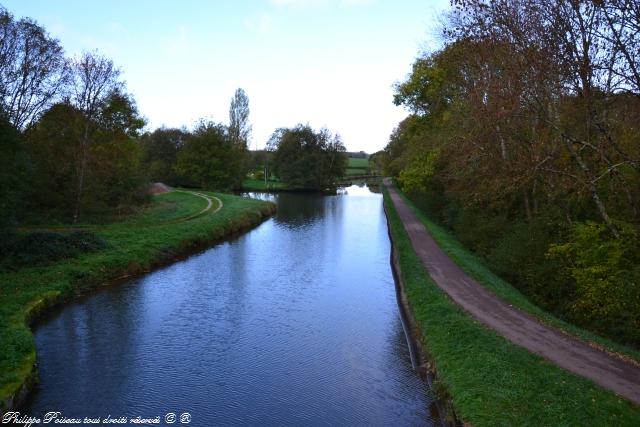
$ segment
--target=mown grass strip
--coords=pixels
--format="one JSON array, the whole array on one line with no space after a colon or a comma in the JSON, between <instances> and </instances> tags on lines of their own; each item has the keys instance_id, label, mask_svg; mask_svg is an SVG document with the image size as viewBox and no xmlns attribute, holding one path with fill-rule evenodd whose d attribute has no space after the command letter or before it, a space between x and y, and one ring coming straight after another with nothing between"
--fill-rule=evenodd
<instances>
[{"instance_id":1,"label":"mown grass strip","mask_svg":"<svg viewBox=\"0 0 640 427\"><path fill-rule=\"evenodd\" d=\"M530 301L514 287L493 273L480 257L468 250L457 240L453 234L430 219L420 210L399 190L397 191L424 225L443 251L447 253L462 270L496 295L524 311L536 317L545 323L587 341L600 348L611 353L619 355L636 362L640 364L640 351L602 337L560 319L545 311Z\"/></svg>"},{"instance_id":2,"label":"mown grass strip","mask_svg":"<svg viewBox=\"0 0 640 427\"><path fill-rule=\"evenodd\" d=\"M388 195L388 191L384 189L389 225L399 260L403 282L413 314L422 332L424 344L436 368L438 380L450 396L458 416L464 421L475 426L640 426L640 408L589 381L561 369L517 346L477 322L448 298L430 278L416 254Z\"/></svg>"},{"instance_id":3,"label":"mown grass strip","mask_svg":"<svg viewBox=\"0 0 640 427\"><path fill-rule=\"evenodd\" d=\"M0 271L0 389L0 412L5 409L9 398L15 394L29 377L35 357L35 349L31 332L27 324L31 319L48 306L112 281L148 271L152 268L204 247L231 234L258 224L265 217L274 212L275 206L271 203L223 194L203 193L208 196L218 197L225 207L213 215L215 208L187 221L175 221L200 211L208 203L201 198L187 193L172 192L155 197L152 207L142 214L122 222L97 227L93 230L109 244L105 249L81 255L45 266L23 268L16 271ZM143 225L158 224L152 227L140 227Z\"/></svg>"}]
</instances>

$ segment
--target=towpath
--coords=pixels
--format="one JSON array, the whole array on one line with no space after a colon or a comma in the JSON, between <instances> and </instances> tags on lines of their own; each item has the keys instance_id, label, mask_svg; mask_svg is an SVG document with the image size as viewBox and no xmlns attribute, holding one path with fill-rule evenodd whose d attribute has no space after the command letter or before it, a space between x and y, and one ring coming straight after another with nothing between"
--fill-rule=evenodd
<instances>
[{"instance_id":1,"label":"towpath","mask_svg":"<svg viewBox=\"0 0 640 427\"><path fill-rule=\"evenodd\" d=\"M431 277L442 290L476 319L514 343L573 373L583 376L627 399L640 405L640 367L604 351L593 347L578 339L543 323L539 320L503 301L469 276L448 257L439 247L418 218L400 195L389 179L385 179L385 184L412 243L414 249Z\"/></svg>"}]
</instances>

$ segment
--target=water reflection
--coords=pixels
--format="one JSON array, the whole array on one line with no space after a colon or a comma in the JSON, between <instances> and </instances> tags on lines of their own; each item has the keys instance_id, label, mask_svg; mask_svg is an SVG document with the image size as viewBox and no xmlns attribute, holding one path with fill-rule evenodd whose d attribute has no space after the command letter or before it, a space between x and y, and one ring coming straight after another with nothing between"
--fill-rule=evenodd
<instances>
[{"instance_id":1,"label":"water reflection","mask_svg":"<svg viewBox=\"0 0 640 427\"><path fill-rule=\"evenodd\" d=\"M42 384L27 412L37 414L56 409L68 416L142 415L147 416L184 411L192 413L193 425L418 425L430 424L428 389L413 371L396 303L394 286L389 264L389 244L380 196L354 186L339 196L282 193L272 196L279 206L276 216L248 234L128 284L103 291L82 302L69 306L36 330Z\"/></svg>"}]
</instances>

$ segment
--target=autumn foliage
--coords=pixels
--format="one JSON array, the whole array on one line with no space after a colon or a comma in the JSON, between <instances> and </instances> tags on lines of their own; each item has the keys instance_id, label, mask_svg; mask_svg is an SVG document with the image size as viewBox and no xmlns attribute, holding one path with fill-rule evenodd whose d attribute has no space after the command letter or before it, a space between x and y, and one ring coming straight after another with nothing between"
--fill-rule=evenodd
<instances>
[{"instance_id":1,"label":"autumn foliage","mask_svg":"<svg viewBox=\"0 0 640 427\"><path fill-rule=\"evenodd\" d=\"M638 239L640 219L640 1L605 1L456 1L444 27L446 45L439 51L423 53L414 63L412 73L396 87L395 103L409 109L413 113L398 125L381 157L385 168L422 207L452 229L468 245L486 258L496 271L512 281L533 300L560 315L597 332L636 346L640 345L640 247Z\"/></svg>"}]
</instances>

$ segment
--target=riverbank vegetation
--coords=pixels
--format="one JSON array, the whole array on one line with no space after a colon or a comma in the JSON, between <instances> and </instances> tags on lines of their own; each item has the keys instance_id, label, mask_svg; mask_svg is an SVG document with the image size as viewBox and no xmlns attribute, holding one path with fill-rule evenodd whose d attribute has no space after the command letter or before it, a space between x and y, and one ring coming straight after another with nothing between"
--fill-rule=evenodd
<instances>
[{"instance_id":1,"label":"riverbank vegetation","mask_svg":"<svg viewBox=\"0 0 640 427\"><path fill-rule=\"evenodd\" d=\"M395 102L413 113L398 125L384 151L374 157L425 214L453 232L461 242L534 303L561 318L623 344L640 349L640 107L638 2L531 2L456 2L444 25L445 46L437 51L423 53L415 62L410 76L396 86Z\"/></svg>"},{"instance_id":2,"label":"riverbank vegetation","mask_svg":"<svg viewBox=\"0 0 640 427\"><path fill-rule=\"evenodd\" d=\"M155 196L149 206L124 221L101 225L87 225L35 232L21 231L20 244L0 247L13 259L26 261L2 266L0 273L0 300L4 301L0 309L0 359L0 409L5 408L9 399L31 375L35 354L33 338L27 324L32 318L52 304L75 297L96 287L139 274L211 244L229 235L257 224L274 211L274 204L225 194L202 192L197 193L174 191Z\"/></svg>"},{"instance_id":3,"label":"riverbank vegetation","mask_svg":"<svg viewBox=\"0 0 640 427\"><path fill-rule=\"evenodd\" d=\"M640 408L585 379L572 374L517 346L480 324L449 299L430 278L415 252L385 188L385 205L394 247L400 266L400 274L411 308L422 334L425 348L436 372L436 389L451 400L458 418L471 425L478 426L602 425L634 426L640 417Z\"/></svg>"}]
</instances>

